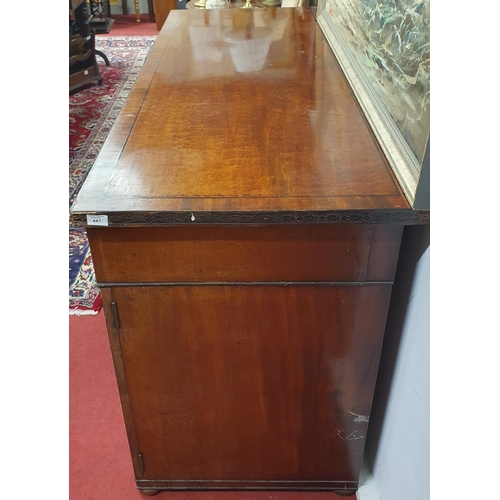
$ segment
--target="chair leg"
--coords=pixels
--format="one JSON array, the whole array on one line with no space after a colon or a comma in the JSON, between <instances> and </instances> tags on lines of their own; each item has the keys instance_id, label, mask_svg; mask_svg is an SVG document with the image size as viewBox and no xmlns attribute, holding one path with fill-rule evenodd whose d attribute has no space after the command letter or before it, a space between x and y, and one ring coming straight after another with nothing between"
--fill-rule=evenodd
<instances>
[{"instance_id":1,"label":"chair leg","mask_svg":"<svg viewBox=\"0 0 500 500\"><path fill-rule=\"evenodd\" d=\"M128 0L122 0L122 12L125 16L126 15L128 14L127 1Z\"/></svg>"}]
</instances>

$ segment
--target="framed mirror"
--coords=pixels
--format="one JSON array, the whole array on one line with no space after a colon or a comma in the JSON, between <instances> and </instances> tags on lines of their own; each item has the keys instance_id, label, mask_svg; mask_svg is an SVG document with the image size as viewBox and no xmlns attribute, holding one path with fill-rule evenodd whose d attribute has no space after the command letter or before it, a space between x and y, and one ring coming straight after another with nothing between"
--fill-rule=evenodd
<instances>
[{"instance_id":1,"label":"framed mirror","mask_svg":"<svg viewBox=\"0 0 500 500\"><path fill-rule=\"evenodd\" d=\"M318 0L316 15L318 23L334 53L383 151L411 206L415 209L426 210L430 208L429 168L430 152L430 10L429 0Z\"/></svg>"}]
</instances>

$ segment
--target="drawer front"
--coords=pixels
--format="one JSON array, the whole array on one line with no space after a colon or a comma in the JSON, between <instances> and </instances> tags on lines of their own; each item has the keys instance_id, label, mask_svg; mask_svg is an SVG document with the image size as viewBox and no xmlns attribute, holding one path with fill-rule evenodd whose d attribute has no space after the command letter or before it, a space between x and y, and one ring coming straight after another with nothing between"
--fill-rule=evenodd
<instances>
[{"instance_id":1,"label":"drawer front","mask_svg":"<svg viewBox=\"0 0 500 500\"><path fill-rule=\"evenodd\" d=\"M340 282L393 281L403 227L366 225L334 225L228 227L214 226L143 227L91 228L87 229L97 279L100 284L134 283L291 282Z\"/></svg>"}]
</instances>

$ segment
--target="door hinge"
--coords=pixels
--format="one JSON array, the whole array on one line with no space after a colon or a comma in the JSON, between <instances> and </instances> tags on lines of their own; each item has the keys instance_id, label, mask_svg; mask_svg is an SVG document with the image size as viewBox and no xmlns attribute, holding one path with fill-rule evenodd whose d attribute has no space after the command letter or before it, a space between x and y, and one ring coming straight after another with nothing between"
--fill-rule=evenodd
<instances>
[{"instance_id":1,"label":"door hinge","mask_svg":"<svg viewBox=\"0 0 500 500\"><path fill-rule=\"evenodd\" d=\"M111 302L111 309L113 324L116 329L119 329L120 325L118 316L118 312L116 302Z\"/></svg>"},{"instance_id":2,"label":"door hinge","mask_svg":"<svg viewBox=\"0 0 500 500\"><path fill-rule=\"evenodd\" d=\"M144 475L145 468L144 470L144 465L143 458L142 454L139 453L137 456L137 458L139 469L142 475L143 473Z\"/></svg>"}]
</instances>

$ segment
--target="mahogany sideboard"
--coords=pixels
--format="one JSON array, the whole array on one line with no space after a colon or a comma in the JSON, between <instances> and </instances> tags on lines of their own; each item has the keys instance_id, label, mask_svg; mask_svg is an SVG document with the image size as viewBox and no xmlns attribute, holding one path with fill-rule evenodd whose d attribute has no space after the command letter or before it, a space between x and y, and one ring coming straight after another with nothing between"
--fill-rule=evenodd
<instances>
[{"instance_id":1,"label":"mahogany sideboard","mask_svg":"<svg viewBox=\"0 0 500 500\"><path fill-rule=\"evenodd\" d=\"M391 290L404 226L429 222L429 213L411 210L310 10L302 8L264 9L172 10L70 213L73 225L87 228L97 278L101 291L137 487L145 494L178 489L330 490L348 494L357 488Z\"/></svg>"}]
</instances>

